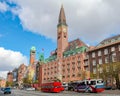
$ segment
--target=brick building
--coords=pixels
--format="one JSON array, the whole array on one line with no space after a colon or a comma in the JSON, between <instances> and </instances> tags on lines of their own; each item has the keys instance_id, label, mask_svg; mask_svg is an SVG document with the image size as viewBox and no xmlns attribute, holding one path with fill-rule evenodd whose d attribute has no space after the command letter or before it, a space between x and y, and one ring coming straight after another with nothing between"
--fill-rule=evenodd
<instances>
[{"instance_id":1,"label":"brick building","mask_svg":"<svg viewBox=\"0 0 120 96\"><path fill-rule=\"evenodd\" d=\"M21 64L18 69L18 83L20 87L23 82L23 79L25 75L27 70L27 66L25 64Z\"/></svg>"},{"instance_id":2,"label":"brick building","mask_svg":"<svg viewBox=\"0 0 120 96\"><path fill-rule=\"evenodd\" d=\"M117 76L118 80L119 80L118 83L120 80L120 75L119 77L120 71L120 35L116 35L118 36L114 36L106 39L101 42L95 47L88 51L89 56L90 72L93 73L94 78L102 78L106 81L108 82L106 83L117 83L117 81L115 79ZM116 77L114 77L115 75Z\"/></svg>"},{"instance_id":3,"label":"brick building","mask_svg":"<svg viewBox=\"0 0 120 96\"><path fill-rule=\"evenodd\" d=\"M8 72L7 75L7 81L9 82L13 82L13 73L12 72Z\"/></svg>"},{"instance_id":4,"label":"brick building","mask_svg":"<svg viewBox=\"0 0 120 96\"><path fill-rule=\"evenodd\" d=\"M70 42L68 42L68 26L66 22L66 19L63 6L62 6L60 11L58 23L57 28L57 46L56 50L52 52L51 56L49 58L45 59L45 61L41 64L42 68L37 68L39 69L38 71L42 76L38 78L42 78L42 83L46 82L50 82L50 81L59 79L60 80L63 82L67 82L76 81L89 78L90 76L89 71L88 60L86 52L88 50L88 46L79 39L74 40ZM40 76L39 74L38 76Z\"/></svg>"}]
</instances>

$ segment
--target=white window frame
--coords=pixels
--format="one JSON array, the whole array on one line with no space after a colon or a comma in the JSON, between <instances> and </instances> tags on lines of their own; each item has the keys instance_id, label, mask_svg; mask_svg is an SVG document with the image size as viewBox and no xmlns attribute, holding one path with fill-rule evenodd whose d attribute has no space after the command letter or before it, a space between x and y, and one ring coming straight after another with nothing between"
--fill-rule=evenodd
<instances>
[{"instance_id":1,"label":"white window frame","mask_svg":"<svg viewBox=\"0 0 120 96\"><path fill-rule=\"evenodd\" d=\"M98 62L99 60L99 64L102 64L102 58L99 58Z\"/></svg>"},{"instance_id":2,"label":"white window frame","mask_svg":"<svg viewBox=\"0 0 120 96\"><path fill-rule=\"evenodd\" d=\"M113 53L112 56L112 62L116 62L117 60L116 61L117 56L116 58L116 53Z\"/></svg>"},{"instance_id":3,"label":"white window frame","mask_svg":"<svg viewBox=\"0 0 120 96\"><path fill-rule=\"evenodd\" d=\"M92 56L94 59L95 55L95 52L92 52Z\"/></svg>"},{"instance_id":4,"label":"white window frame","mask_svg":"<svg viewBox=\"0 0 120 96\"><path fill-rule=\"evenodd\" d=\"M96 68L93 68L93 74L96 74Z\"/></svg>"},{"instance_id":5,"label":"white window frame","mask_svg":"<svg viewBox=\"0 0 120 96\"><path fill-rule=\"evenodd\" d=\"M88 61L83 62L86 64L84 65L88 65Z\"/></svg>"},{"instance_id":6,"label":"white window frame","mask_svg":"<svg viewBox=\"0 0 120 96\"><path fill-rule=\"evenodd\" d=\"M107 55L108 53L108 49L104 49L104 54Z\"/></svg>"},{"instance_id":7,"label":"white window frame","mask_svg":"<svg viewBox=\"0 0 120 96\"><path fill-rule=\"evenodd\" d=\"M109 56L105 57L105 63L109 63L109 61L108 57Z\"/></svg>"},{"instance_id":8,"label":"white window frame","mask_svg":"<svg viewBox=\"0 0 120 96\"><path fill-rule=\"evenodd\" d=\"M114 46L112 47L111 48L112 53L114 50L115 52L115 47Z\"/></svg>"},{"instance_id":9,"label":"white window frame","mask_svg":"<svg viewBox=\"0 0 120 96\"><path fill-rule=\"evenodd\" d=\"M92 62L93 66L96 66L96 60L93 60Z\"/></svg>"},{"instance_id":10,"label":"white window frame","mask_svg":"<svg viewBox=\"0 0 120 96\"><path fill-rule=\"evenodd\" d=\"M101 56L101 50L98 51L98 56Z\"/></svg>"}]
</instances>

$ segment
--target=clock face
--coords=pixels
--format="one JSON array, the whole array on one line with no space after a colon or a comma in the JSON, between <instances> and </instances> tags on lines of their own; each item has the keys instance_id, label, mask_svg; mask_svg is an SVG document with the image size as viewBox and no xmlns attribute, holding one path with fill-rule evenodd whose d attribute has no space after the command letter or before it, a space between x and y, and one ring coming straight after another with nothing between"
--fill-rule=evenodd
<instances>
[{"instance_id":1,"label":"clock face","mask_svg":"<svg viewBox=\"0 0 120 96\"><path fill-rule=\"evenodd\" d=\"M63 28L63 32L66 32L66 28Z\"/></svg>"},{"instance_id":2,"label":"clock face","mask_svg":"<svg viewBox=\"0 0 120 96\"><path fill-rule=\"evenodd\" d=\"M58 32L61 32L61 29L59 27Z\"/></svg>"}]
</instances>

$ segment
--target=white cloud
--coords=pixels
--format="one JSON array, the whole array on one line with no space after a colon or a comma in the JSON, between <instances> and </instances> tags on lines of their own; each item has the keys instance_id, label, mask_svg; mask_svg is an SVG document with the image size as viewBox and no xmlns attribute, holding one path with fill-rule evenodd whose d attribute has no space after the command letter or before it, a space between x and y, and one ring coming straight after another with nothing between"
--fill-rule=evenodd
<instances>
[{"instance_id":1,"label":"white cloud","mask_svg":"<svg viewBox=\"0 0 120 96\"><path fill-rule=\"evenodd\" d=\"M4 80L7 76L8 71L0 71L0 77L4 78Z\"/></svg>"},{"instance_id":2,"label":"white cloud","mask_svg":"<svg viewBox=\"0 0 120 96\"><path fill-rule=\"evenodd\" d=\"M22 55L20 52L13 51L11 50L7 50L1 47L0 48L0 75L1 73L0 77L7 76L2 74L4 74L8 71L12 71L14 68L18 68L20 64L25 63L23 64L27 64L27 57Z\"/></svg>"},{"instance_id":3,"label":"white cloud","mask_svg":"<svg viewBox=\"0 0 120 96\"><path fill-rule=\"evenodd\" d=\"M0 2L0 11L3 12L8 10L8 7L6 3L4 2Z\"/></svg>"},{"instance_id":4,"label":"white cloud","mask_svg":"<svg viewBox=\"0 0 120 96\"><path fill-rule=\"evenodd\" d=\"M17 15L18 15L21 21L22 26L26 29L31 31L35 33L43 35L49 38L56 39L56 26L58 22L58 17L60 9L61 4L63 3L67 20L67 22L69 29L69 39L75 39L80 37L81 38L87 43L92 44L96 42L99 42L112 34L118 34L120 29L120 10L119 12L120 6L120 0L49 0L51 1L45 0L10 0L10 2L12 2L16 3L19 7L15 8L12 8L12 11Z\"/></svg>"}]
</instances>

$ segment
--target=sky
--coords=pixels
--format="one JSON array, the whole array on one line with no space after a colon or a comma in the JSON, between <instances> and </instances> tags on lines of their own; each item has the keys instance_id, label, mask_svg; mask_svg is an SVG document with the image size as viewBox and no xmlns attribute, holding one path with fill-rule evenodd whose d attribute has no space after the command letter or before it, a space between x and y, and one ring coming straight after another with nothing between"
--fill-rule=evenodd
<instances>
[{"instance_id":1,"label":"sky","mask_svg":"<svg viewBox=\"0 0 120 96\"><path fill-rule=\"evenodd\" d=\"M79 38L88 45L91 46L95 46L100 42L105 39L112 36L117 35L120 33L120 10L119 12L120 6L120 0L0 0L0 77L6 77L8 71L12 71L13 69L18 67L23 63L29 66L29 62L30 48L33 46L37 47L36 48L36 59L38 59L38 56L42 51L43 48L45 57L46 58L50 56L50 52L56 49L57 45L56 39L57 34L57 30L58 18L61 6L63 4L65 12L66 17L66 21L68 25L68 35L69 41Z\"/></svg>"}]
</instances>

